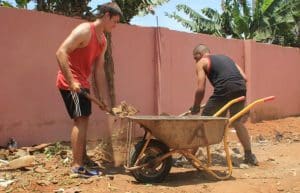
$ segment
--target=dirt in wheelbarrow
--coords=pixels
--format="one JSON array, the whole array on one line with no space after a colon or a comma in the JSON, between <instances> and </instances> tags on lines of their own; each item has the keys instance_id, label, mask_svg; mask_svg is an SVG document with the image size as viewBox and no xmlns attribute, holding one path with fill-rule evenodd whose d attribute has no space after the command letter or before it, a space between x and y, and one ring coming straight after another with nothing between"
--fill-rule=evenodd
<instances>
[{"instance_id":1,"label":"dirt in wheelbarrow","mask_svg":"<svg viewBox=\"0 0 300 193\"><path fill-rule=\"evenodd\" d=\"M110 192L121 193L154 193L158 192L163 193L254 193L300 193L300 117L292 117L283 119L270 121L265 121L258 123L247 123L252 142L253 150L261 164L255 167L242 164L242 149L233 130L230 131L230 147L232 150L234 167L232 177L227 180L219 181L202 171L198 171L188 165L180 168L176 167L172 167L171 172L162 183L152 184L148 184L138 183L130 173L126 173L121 167L118 168L114 167L111 161L111 151L108 151L107 144L102 141L89 142L88 154L93 161L99 165L100 169L104 172L104 176L92 177L86 179L70 174L70 163L72 158L69 143L62 142L37 146L31 149L18 147L14 149L9 150L5 148L0 149L0 165L3 165L5 161L13 160L26 155L30 152L35 158L34 164L24 168L11 170L0 170L0 192L64 192L72 193L76 192L99 193L106 193ZM218 150L218 146L212 148L213 159L213 163L222 160L222 154Z\"/></svg>"}]
</instances>

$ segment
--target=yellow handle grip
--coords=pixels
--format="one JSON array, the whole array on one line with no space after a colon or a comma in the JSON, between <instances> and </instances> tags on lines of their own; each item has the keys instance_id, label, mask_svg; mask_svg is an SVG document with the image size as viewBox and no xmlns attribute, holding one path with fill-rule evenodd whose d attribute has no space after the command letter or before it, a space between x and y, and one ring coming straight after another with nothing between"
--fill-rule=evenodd
<instances>
[{"instance_id":1,"label":"yellow handle grip","mask_svg":"<svg viewBox=\"0 0 300 193\"><path fill-rule=\"evenodd\" d=\"M229 119L229 124L230 124L245 114L255 105L259 103L265 102L275 99L275 96L271 96L267 97L260 99L257 100L248 105L243 109L239 112Z\"/></svg>"}]
</instances>

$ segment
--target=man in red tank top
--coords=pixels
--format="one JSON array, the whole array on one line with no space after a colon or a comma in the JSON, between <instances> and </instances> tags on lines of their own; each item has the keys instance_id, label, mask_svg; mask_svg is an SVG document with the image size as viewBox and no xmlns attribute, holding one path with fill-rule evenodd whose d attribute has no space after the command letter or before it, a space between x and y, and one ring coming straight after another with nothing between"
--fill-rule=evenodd
<instances>
[{"instance_id":1,"label":"man in red tank top","mask_svg":"<svg viewBox=\"0 0 300 193\"><path fill-rule=\"evenodd\" d=\"M77 26L63 42L58 49L56 53L57 60L60 68L58 72L56 84L60 91L69 115L74 120L74 125L71 132L71 141L73 157L72 168L72 172L88 175L99 175L98 171L89 171L84 166L84 159L86 155L86 139L89 117L91 113L91 101L87 99L81 91L81 89L89 93L90 91L90 84L88 80L92 70L94 68L95 84L95 94L100 96L100 84L101 82L100 75L103 70L104 60L104 55L106 50L107 44L104 32L110 32L117 24L122 16L122 13L119 7L116 3L107 3L99 6L98 10L97 19L93 22L86 22ZM103 110L107 108L104 102L100 107Z\"/></svg>"}]
</instances>

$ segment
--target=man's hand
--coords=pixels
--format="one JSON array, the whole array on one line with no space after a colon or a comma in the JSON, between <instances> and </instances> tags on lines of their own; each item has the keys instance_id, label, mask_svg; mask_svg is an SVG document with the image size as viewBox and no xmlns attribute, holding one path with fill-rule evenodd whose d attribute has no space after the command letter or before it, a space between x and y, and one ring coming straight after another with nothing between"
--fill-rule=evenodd
<instances>
[{"instance_id":1,"label":"man's hand","mask_svg":"<svg viewBox=\"0 0 300 193\"><path fill-rule=\"evenodd\" d=\"M100 109L108 112L109 110L107 105L104 101L100 100L99 102L100 102L98 105Z\"/></svg>"},{"instance_id":2,"label":"man's hand","mask_svg":"<svg viewBox=\"0 0 300 193\"><path fill-rule=\"evenodd\" d=\"M72 82L70 85L70 90L76 92L80 92L81 91L80 86L81 86L80 83L76 82Z\"/></svg>"},{"instance_id":3,"label":"man's hand","mask_svg":"<svg viewBox=\"0 0 300 193\"><path fill-rule=\"evenodd\" d=\"M200 105L196 105L192 106L189 110L190 110L192 115L198 114L200 111Z\"/></svg>"}]
</instances>

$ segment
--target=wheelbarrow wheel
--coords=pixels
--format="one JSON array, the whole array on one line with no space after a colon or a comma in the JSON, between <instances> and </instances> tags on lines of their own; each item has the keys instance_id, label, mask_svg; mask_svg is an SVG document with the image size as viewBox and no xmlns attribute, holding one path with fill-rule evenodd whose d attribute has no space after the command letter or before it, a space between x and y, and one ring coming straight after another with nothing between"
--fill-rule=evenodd
<instances>
[{"instance_id":1,"label":"wheelbarrow wheel","mask_svg":"<svg viewBox=\"0 0 300 193\"><path fill-rule=\"evenodd\" d=\"M162 182L169 173L172 166L172 157L170 156L160 162L160 163L155 164L150 164L150 166L145 167L138 169L132 171L132 174L137 181L144 183L153 183ZM148 163L150 162L156 158L161 156L169 152L169 147L163 143L157 140L153 139L152 138L140 159L136 164L137 166L143 164ZM131 155L131 166L134 166L138 156L142 149L144 144L145 144L145 140L138 142L135 146L135 148Z\"/></svg>"}]
</instances>

